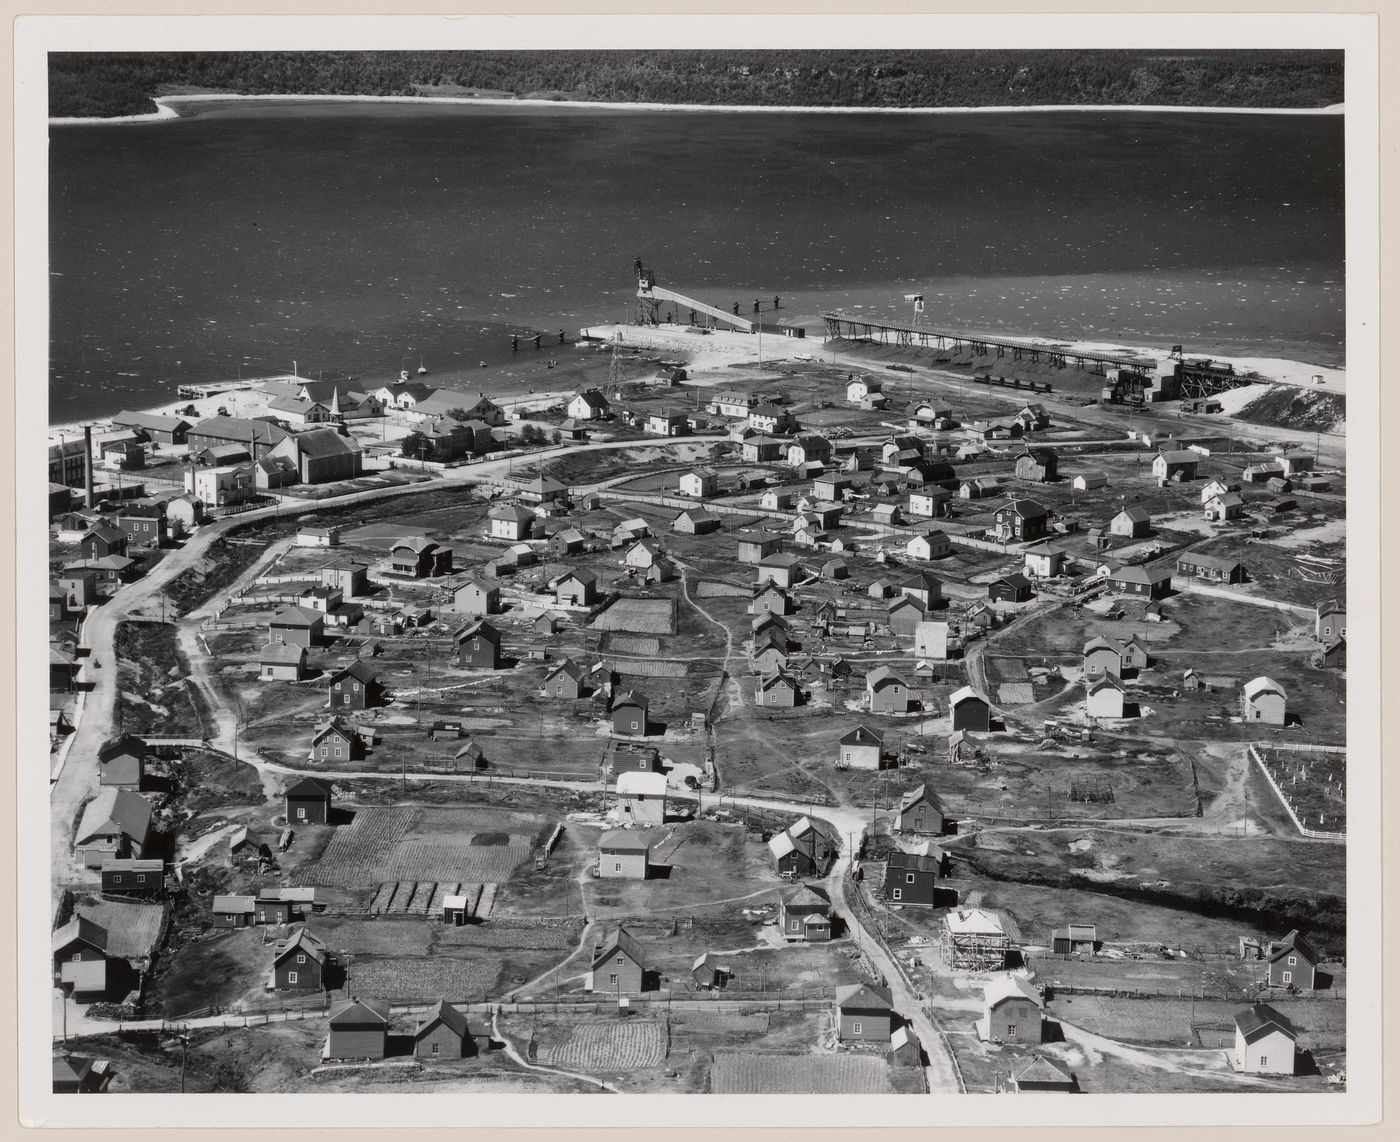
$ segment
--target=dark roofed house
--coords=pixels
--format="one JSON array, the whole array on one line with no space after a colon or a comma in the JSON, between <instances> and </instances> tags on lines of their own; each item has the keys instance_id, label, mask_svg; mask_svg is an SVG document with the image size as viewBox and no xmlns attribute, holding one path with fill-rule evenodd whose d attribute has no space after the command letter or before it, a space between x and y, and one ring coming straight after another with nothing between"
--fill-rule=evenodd
<instances>
[{"instance_id":1,"label":"dark roofed house","mask_svg":"<svg viewBox=\"0 0 1400 1142\"><path fill-rule=\"evenodd\" d=\"M1296 929L1291 931L1280 940L1270 942L1267 952L1268 966L1268 981L1271 986L1289 987L1301 990L1310 990L1316 987L1316 969L1320 958L1308 941Z\"/></svg>"},{"instance_id":2,"label":"dark roofed house","mask_svg":"<svg viewBox=\"0 0 1400 1142\"><path fill-rule=\"evenodd\" d=\"M892 903L920 907L935 907L938 881L944 871L945 855L930 845L926 852L911 852L895 849L887 856L884 888L887 899Z\"/></svg>"},{"instance_id":3,"label":"dark roofed house","mask_svg":"<svg viewBox=\"0 0 1400 1142\"><path fill-rule=\"evenodd\" d=\"M104 1091L113 1074L108 1060L75 1054L54 1054L52 1061L52 1089L54 1094L81 1093L96 1093Z\"/></svg>"},{"instance_id":4,"label":"dark roofed house","mask_svg":"<svg viewBox=\"0 0 1400 1142\"><path fill-rule=\"evenodd\" d=\"M1226 556L1218 556L1189 552L1184 552L1176 558L1176 571L1185 576L1199 578L1212 582L1232 584L1245 582L1246 576L1245 565L1237 558Z\"/></svg>"},{"instance_id":5,"label":"dark roofed house","mask_svg":"<svg viewBox=\"0 0 1400 1142\"><path fill-rule=\"evenodd\" d=\"M1017 479L1039 482L1049 482L1057 479L1057 455L1053 449L1043 447L1029 448L1018 457L1015 466L1015 475Z\"/></svg>"},{"instance_id":6,"label":"dark roofed house","mask_svg":"<svg viewBox=\"0 0 1400 1142\"><path fill-rule=\"evenodd\" d=\"M1040 1092L1063 1093L1080 1093L1079 1082L1073 1073L1065 1071L1044 1057L1036 1054L1021 1069L1013 1070L1007 1090L1012 1093L1031 1093Z\"/></svg>"},{"instance_id":7,"label":"dark roofed house","mask_svg":"<svg viewBox=\"0 0 1400 1142\"><path fill-rule=\"evenodd\" d=\"M121 895L157 897L164 894L164 861L158 858L147 859L109 858L104 860L100 870L102 891L104 895Z\"/></svg>"},{"instance_id":8,"label":"dark roofed house","mask_svg":"<svg viewBox=\"0 0 1400 1142\"><path fill-rule=\"evenodd\" d=\"M240 445L252 460L260 458L286 439L289 434L272 419L215 416L202 421L189 429L186 435L186 442L192 455L206 449L229 445Z\"/></svg>"},{"instance_id":9,"label":"dark roofed house","mask_svg":"<svg viewBox=\"0 0 1400 1142\"><path fill-rule=\"evenodd\" d=\"M289 460L296 465L301 483L317 484L357 478L362 472L362 451L357 441L333 428L317 428L287 436L272 449L272 454Z\"/></svg>"},{"instance_id":10,"label":"dark roofed house","mask_svg":"<svg viewBox=\"0 0 1400 1142\"><path fill-rule=\"evenodd\" d=\"M323 1053L323 1059L384 1059L387 1054L387 1039L390 1020L390 1006L380 999L345 999L330 1010L328 1034Z\"/></svg>"},{"instance_id":11,"label":"dark roofed house","mask_svg":"<svg viewBox=\"0 0 1400 1142\"><path fill-rule=\"evenodd\" d=\"M1171 591L1171 571L1165 568L1154 569L1139 565L1127 565L1109 574L1108 579L1109 589L1116 593L1124 593L1142 596L1152 599L1162 598Z\"/></svg>"},{"instance_id":12,"label":"dark roofed house","mask_svg":"<svg viewBox=\"0 0 1400 1142\"><path fill-rule=\"evenodd\" d=\"M648 719L649 701L646 695L638 691L625 691L615 698L611 711L614 734L634 736L645 736L648 731Z\"/></svg>"},{"instance_id":13,"label":"dark roofed house","mask_svg":"<svg viewBox=\"0 0 1400 1142\"><path fill-rule=\"evenodd\" d=\"M322 990L324 986L324 972L330 958L324 943L303 926L299 928L275 948L273 955L273 988L277 990Z\"/></svg>"},{"instance_id":14,"label":"dark roofed house","mask_svg":"<svg viewBox=\"0 0 1400 1142\"><path fill-rule=\"evenodd\" d=\"M837 988L836 1003L838 1014L838 1039L842 1042L876 1042L887 1044L892 1033L894 1016L892 996L888 989L878 984L859 983Z\"/></svg>"},{"instance_id":15,"label":"dark roofed house","mask_svg":"<svg viewBox=\"0 0 1400 1142\"><path fill-rule=\"evenodd\" d=\"M1014 499L994 513L993 535L1006 542L1028 542L1045 538L1049 527L1049 513L1047 509L1035 501L1026 499Z\"/></svg>"},{"instance_id":16,"label":"dark roofed house","mask_svg":"<svg viewBox=\"0 0 1400 1142\"><path fill-rule=\"evenodd\" d=\"M585 989L592 992L619 996L641 994L645 989L647 979L645 950L637 939L620 926L609 930L595 943Z\"/></svg>"},{"instance_id":17,"label":"dark roofed house","mask_svg":"<svg viewBox=\"0 0 1400 1142\"><path fill-rule=\"evenodd\" d=\"M988 600L996 602L1020 603L1028 601L1034 596L1034 587L1030 579L1023 572L1016 572L996 578L988 586Z\"/></svg>"},{"instance_id":18,"label":"dark roofed house","mask_svg":"<svg viewBox=\"0 0 1400 1142\"><path fill-rule=\"evenodd\" d=\"M329 705L332 710L345 709L367 709L384 703L384 690L373 672L361 659L333 674L327 682Z\"/></svg>"},{"instance_id":19,"label":"dark roofed house","mask_svg":"<svg viewBox=\"0 0 1400 1142\"><path fill-rule=\"evenodd\" d=\"M332 811L332 787L329 782L312 777L305 777L286 789L284 796L287 823L327 824L330 820Z\"/></svg>"},{"instance_id":20,"label":"dark roofed house","mask_svg":"<svg viewBox=\"0 0 1400 1142\"><path fill-rule=\"evenodd\" d=\"M780 894L779 925L784 939L790 942L824 942L831 939L832 921L832 907L830 899L825 890L817 886L804 884Z\"/></svg>"},{"instance_id":21,"label":"dark roofed house","mask_svg":"<svg viewBox=\"0 0 1400 1142\"><path fill-rule=\"evenodd\" d=\"M290 645L308 648L319 645L323 640L325 616L320 612L307 608L291 605L276 613L269 622L268 633L270 642L279 642Z\"/></svg>"},{"instance_id":22,"label":"dark roofed house","mask_svg":"<svg viewBox=\"0 0 1400 1142\"><path fill-rule=\"evenodd\" d=\"M304 678L306 673L306 648L273 641L265 644L261 649L259 658L260 678L265 681L298 681Z\"/></svg>"},{"instance_id":23,"label":"dark roofed house","mask_svg":"<svg viewBox=\"0 0 1400 1142\"><path fill-rule=\"evenodd\" d=\"M459 1058L478 1054L489 1042L489 1035L484 1027L474 1029L466 1014L451 1005L444 999L423 1015L417 1023L414 1033L414 1055L421 1059Z\"/></svg>"},{"instance_id":24,"label":"dark roofed house","mask_svg":"<svg viewBox=\"0 0 1400 1142\"><path fill-rule=\"evenodd\" d=\"M481 669L499 669L501 661L501 635L488 621L479 620L458 630L453 636L459 666Z\"/></svg>"},{"instance_id":25,"label":"dark roofed house","mask_svg":"<svg viewBox=\"0 0 1400 1142\"><path fill-rule=\"evenodd\" d=\"M74 853L86 868L98 869L108 857L142 856L151 832L152 810L151 803L135 791L109 787L101 790L85 808L73 841Z\"/></svg>"},{"instance_id":26,"label":"dark roofed house","mask_svg":"<svg viewBox=\"0 0 1400 1142\"><path fill-rule=\"evenodd\" d=\"M951 822L939 798L926 784L922 784L904 794L899 805L896 828L900 832L940 835L948 831Z\"/></svg>"}]
</instances>

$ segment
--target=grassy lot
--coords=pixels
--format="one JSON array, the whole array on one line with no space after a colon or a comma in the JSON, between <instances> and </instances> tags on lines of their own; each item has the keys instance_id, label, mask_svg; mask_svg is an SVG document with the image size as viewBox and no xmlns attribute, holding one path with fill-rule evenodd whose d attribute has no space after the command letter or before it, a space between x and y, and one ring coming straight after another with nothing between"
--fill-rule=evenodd
<instances>
[{"instance_id":1,"label":"grassy lot","mask_svg":"<svg viewBox=\"0 0 1400 1142\"><path fill-rule=\"evenodd\" d=\"M117 627L114 649L120 684L122 725L127 732L203 737L206 730L207 712L197 691L188 685L189 663L179 648L173 624L121 622Z\"/></svg>"},{"instance_id":2,"label":"grassy lot","mask_svg":"<svg viewBox=\"0 0 1400 1142\"><path fill-rule=\"evenodd\" d=\"M1325 947L1340 941L1345 925L1344 902L1335 889L1345 882L1345 849L1279 838L1096 831L1065 829L979 833L973 846L959 845L957 851L972 875L1063 888L1091 882L1107 894L1226 917L1282 932L1294 927L1309 929L1316 943Z\"/></svg>"},{"instance_id":3,"label":"grassy lot","mask_svg":"<svg viewBox=\"0 0 1400 1142\"><path fill-rule=\"evenodd\" d=\"M271 969L271 953L264 945L262 929L214 929L207 935L184 944L156 978L156 991L167 1018L177 1018L186 1013L212 1006L229 1007L252 992L261 998L263 984ZM319 923L314 930L321 932Z\"/></svg>"},{"instance_id":4,"label":"grassy lot","mask_svg":"<svg viewBox=\"0 0 1400 1142\"><path fill-rule=\"evenodd\" d=\"M1214 1046L1219 1041L1206 1030L1199 1037L1192 1027L1230 1027L1241 1006L1237 1003L1168 998L1139 1000L1092 996L1057 996L1048 1007L1053 1014L1088 1031L1128 1043L1165 1046ZM1300 1048L1330 1051L1345 1048L1345 1003L1337 1000L1316 999L1270 998L1269 1004L1292 1021L1298 1031Z\"/></svg>"},{"instance_id":5,"label":"grassy lot","mask_svg":"<svg viewBox=\"0 0 1400 1142\"><path fill-rule=\"evenodd\" d=\"M218 809L240 806L260 806L266 803L259 772L252 765L235 761L223 755L195 748L187 748L182 751L180 761L167 763L176 788L174 804L192 816Z\"/></svg>"},{"instance_id":6,"label":"grassy lot","mask_svg":"<svg viewBox=\"0 0 1400 1142\"><path fill-rule=\"evenodd\" d=\"M667 869L664 875L644 881L591 878L584 882L590 916L602 920L665 914L683 915L724 902L735 903L735 907L768 902L771 892L781 886L769 860L766 846L745 842L743 827L702 820L665 827L652 854L652 864Z\"/></svg>"},{"instance_id":7,"label":"grassy lot","mask_svg":"<svg viewBox=\"0 0 1400 1142\"><path fill-rule=\"evenodd\" d=\"M723 1094L798 1094L816 1091L838 1094L895 1094L891 1078L892 1068L881 1058L863 1055L829 1054L787 1055L765 1053L719 1052L716 1056L711 1078L713 1092Z\"/></svg>"},{"instance_id":8,"label":"grassy lot","mask_svg":"<svg viewBox=\"0 0 1400 1142\"><path fill-rule=\"evenodd\" d=\"M279 530L273 521L262 521L245 528L237 529L237 534L227 533L216 538L195 562L166 586L164 593L180 615L196 609L218 592L229 585L261 556L266 545L272 542Z\"/></svg>"}]
</instances>

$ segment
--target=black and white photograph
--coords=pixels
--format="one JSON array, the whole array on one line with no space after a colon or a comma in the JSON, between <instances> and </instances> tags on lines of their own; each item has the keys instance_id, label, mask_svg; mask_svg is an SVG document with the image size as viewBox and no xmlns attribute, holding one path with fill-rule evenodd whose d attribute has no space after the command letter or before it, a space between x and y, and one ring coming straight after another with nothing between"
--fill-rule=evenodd
<instances>
[{"instance_id":1,"label":"black and white photograph","mask_svg":"<svg viewBox=\"0 0 1400 1142\"><path fill-rule=\"evenodd\" d=\"M656 17L337 21L21 20L17 124L20 366L30 397L17 413L20 712L21 1030L26 1122L206 1125L216 1105L252 1125L445 1125L473 1105L513 1122L934 1123L1357 1123L1379 1114L1380 469L1374 21L1272 15L1223 21L1129 17L941 24L936 16L714 22ZM40 545L48 584L48 739L36 674ZM33 512L45 447L48 513Z\"/></svg>"}]
</instances>

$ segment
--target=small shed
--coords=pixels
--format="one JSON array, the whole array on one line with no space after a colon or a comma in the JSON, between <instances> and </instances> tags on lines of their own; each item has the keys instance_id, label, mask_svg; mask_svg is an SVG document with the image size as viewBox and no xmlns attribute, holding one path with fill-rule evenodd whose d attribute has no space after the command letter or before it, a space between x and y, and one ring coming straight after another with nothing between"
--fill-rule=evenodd
<instances>
[{"instance_id":1,"label":"small shed","mask_svg":"<svg viewBox=\"0 0 1400 1142\"><path fill-rule=\"evenodd\" d=\"M1051 949L1054 954L1093 954L1097 946L1096 926L1072 923L1052 930Z\"/></svg>"}]
</instances>

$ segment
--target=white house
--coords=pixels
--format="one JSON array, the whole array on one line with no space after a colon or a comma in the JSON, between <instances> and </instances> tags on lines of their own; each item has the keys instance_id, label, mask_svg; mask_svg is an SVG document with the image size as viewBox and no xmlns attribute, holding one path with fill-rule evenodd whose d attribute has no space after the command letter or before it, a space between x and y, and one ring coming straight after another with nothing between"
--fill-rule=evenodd
<instances>
[{"instance_id":1,"label":"white house","mask_svg":"<svg viewBox=\"0 0 1400 1142\"><path fill-rule=\"evenodd\" d=\"M935 530L916 536L906 544L906 554L911 558L921 560L929 560L950 555L952 550L951 540L947 534L940 530Z\"/></svg>"},{"instance_id":2,"label":"white house","mask_svg":"<svg viewBox=\"0 0 1400 1142\"><path fill-rule=\"evenodd\" d=\"M1290 1020L1267 1004L1259 1003L1235 1016L1236 1032L1232 1062L1235 1070L1247 1073L1293 1075L1295 1071L1297 1048L1297 1033Z\"/></svg>"},{"instance_id":3,"label":"white house","mask_svg":"<svg viewBox=\"0 0 1400 1142\"><path fill-rule=\"evenodd\" d=\"M1064 550L1046 540L1026 548L1023 553L1024 557L1024 572L1029 576L1041 578L1052 578L1060 575L1064 560Z\"/></svg>"},{"instance_id":4,"label":"white house","mask_svg":"<svg viewBox=\"0 0 1400 1142\"><path fill-rule=\"evenodd\" d=\"M610 410L610 405L606 398L598 389L588 389L575 394L569 402L566 409L568 416L576 420L591 420L604 418Z\"/></svg>"},{"instance_id":5,"label":"white house","mask_svg":"<svg viewBox=\"0 0 1400 1142\"><path fill-rule=\"evenodd\" d=\"M882 393L882 381L866 376L861 376L850 381L847 386L846 393L847 402L859 404L870 396Z\"/></svg>"},{"instance_id":6,"label":"white house","mask_svg":"<svg viewBox=\"0 0 1400 1142\"><path fill-rule=\"evenodd\" d=\"M666 777L664 773L630 770L618 775L616 786L619 817L626 824L644 825L648 824L659 825L664 822L666 795Z\"/></svg>"},{"instance_id":7,"label":"white house","mask_svg":"<svg viewBox=\"0 0 1400 1142\"><path fill-rule=\"evenodd\" d=\"M533 512L520 506L511 504L497 504L491 508L488 514L490 537L495 538L516 541L528 538L535 517Z\"/></svg>"},{"instance_id":8,"label":"white house","mask_svg":"<svg viewBox=\"0 0 1400 1142\"><path fill-rule=\"evenodd\" d=\"M1079 472L1071 479L1071 488L1076 491L1086 491L1108 486L1108 478L1105 472L1098 470Z\"/></svg>"},{"instance_id":9,"label":"white house","mask_svg":"<svg viewBox=\"0 0 1400 1142\"><path fill-rule=\"evenodd\" d=\"M697 497L710 497L716 493L718 485L718 476L714 470L707 468L697 468L682 474L679 479L678 484L679 493L686 496Z\"/></svg>"}]
</instances>

